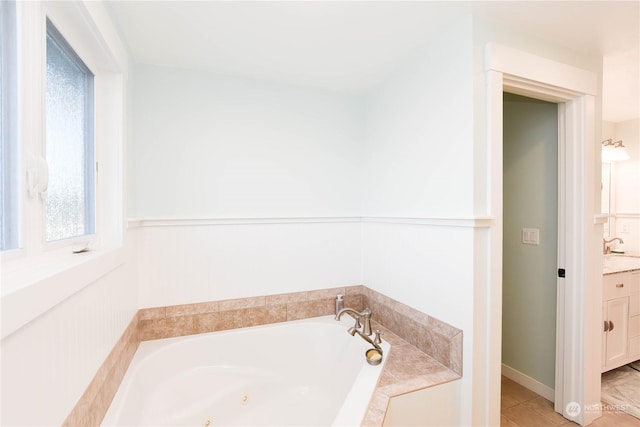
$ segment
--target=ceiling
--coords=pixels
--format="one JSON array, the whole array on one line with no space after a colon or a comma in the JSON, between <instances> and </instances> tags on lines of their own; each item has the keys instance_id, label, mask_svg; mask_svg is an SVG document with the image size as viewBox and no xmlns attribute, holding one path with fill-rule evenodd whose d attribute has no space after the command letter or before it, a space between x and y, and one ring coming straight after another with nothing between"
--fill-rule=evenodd
<instances>
[{"instance_id":1,"label":"ceiling","mask_svg":"<svg viewBox=\"0 0 640 427\"><path fill-rule=\"evenodd\" d=\"M603 104L604 120L617 122L640 117L640 1L514 1L510 2L488 1L465 2L461 1L377 1L114 1L110 1L108 6L136 62L228 74L350 93L364 93L380 82L401 63L426 44L434 34L448 30L447 24L471 12L483 19L503 25L576 51L604 57Z\"/></svg>"}]
</instances>

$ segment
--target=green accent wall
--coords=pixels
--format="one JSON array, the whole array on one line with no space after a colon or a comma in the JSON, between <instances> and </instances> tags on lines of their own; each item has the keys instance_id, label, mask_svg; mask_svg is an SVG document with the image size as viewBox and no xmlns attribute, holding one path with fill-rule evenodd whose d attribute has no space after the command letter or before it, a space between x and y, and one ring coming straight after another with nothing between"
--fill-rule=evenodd
<instances>
[{"instance_id":1,"label":"green accent wall","mask_svg":"<svg viewBox=\"0 0 640 427\"><path fill-rule=\"evenodd\" d=\"M503 312L502 359L503 363L549 387L554 389L555 363L557 243L558 189L558 108L556 104L505 93L504 98L503 161L504 189L503 280ZM522 244L522 228L539 229L539 245Z\"/></svg>"}]
</instances>

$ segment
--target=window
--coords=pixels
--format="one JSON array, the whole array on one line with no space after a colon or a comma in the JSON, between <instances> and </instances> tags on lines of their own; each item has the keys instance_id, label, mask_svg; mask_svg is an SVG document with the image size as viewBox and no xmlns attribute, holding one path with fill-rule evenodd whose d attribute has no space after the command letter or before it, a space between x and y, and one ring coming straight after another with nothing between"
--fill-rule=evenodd
<instances>
[{"instance_id":1,"label":"window","mask_svg":"<svg viewBox=\"0 0 640 427\"><path fill-rule=\"evenodd\" d=\"M0 241L0 251L18 248L19 240L18 232L19 224L18 201L17 192L18 186L17 173L18 169L17 136L17 94L16 25L15 2L1 1L0 6L0 138Z\"/></svg>"},{"instance_id":2,"label":"window","mask_svg":"<svg viewBox=\"0 0 640 427\"><path fill-rule=\"evenodd\" d=\"M94 147L94 75L79 57L49 20L47 23L47 35L46 54L47 60L46 83L46 154L49 175L46 199L45 233L47 242L94 234L95 230L95 170Z\"/></svg>"},{"instance_id":3,"label":"window","mask_svg":"<svg viewBox=\"0 0 640 427\"><path fill-rule=\"evenodd\" d=\"M2 335L6 336L121 265L126 256L123 244L125 225L123 161L128 58L103 2L80 1L0 0L0 208L0 296L3 308L14 308L3 314ZM86 248L90 253L77 254L78 250Z\"/></svg>"}]
</instances>

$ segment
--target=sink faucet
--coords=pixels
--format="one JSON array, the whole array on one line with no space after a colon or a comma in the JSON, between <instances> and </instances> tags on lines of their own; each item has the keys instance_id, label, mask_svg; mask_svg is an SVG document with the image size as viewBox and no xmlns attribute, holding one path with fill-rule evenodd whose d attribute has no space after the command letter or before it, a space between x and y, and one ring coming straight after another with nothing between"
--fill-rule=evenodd
<instances>
[{"instance_id":1,"label":"sink faucet","mask_svg":"<svg viewBox=\"0 0 640 427\"><path fill-rule=\"evenodd\" d=\"M617 240L622 244L625 242L620 238L616 237L613 238L608 240L607 240L603 238L603 254L609 254L611 251L611 247L607 245L609 244L607 243L611 243Z\"/></svg>"},{"instance_id":2,"label":"sink faucet","mask_svg":"<svg viewBox=\"0 0 640 427\"><path fill-rule=\"evenodd\" d=\"M339 321L341 317L344 313L348 314L356 320L355 326L349 330L349 334L354 335L356 331L363 335L369 336L372 334L371 327L371 309L365 308L361 313L349 307L345 307L336 314L335 319ZM362 332L357 330L362 326Z\"/></svg>"}]
</instances>

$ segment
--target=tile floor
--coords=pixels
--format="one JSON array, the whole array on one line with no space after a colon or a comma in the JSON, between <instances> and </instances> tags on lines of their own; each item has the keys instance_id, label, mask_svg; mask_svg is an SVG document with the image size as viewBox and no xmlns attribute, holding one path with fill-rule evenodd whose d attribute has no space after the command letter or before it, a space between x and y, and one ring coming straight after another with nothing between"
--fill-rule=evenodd
<instances>
[{"instance_id":1,"label":"tile floor","mask_svg":"<svg viewBox=\"0 0 640 427\"><path fill-rule=\"evenodd\" d=\"M501 427L574 427L579 425L566 419L554 411L553 403L503 376L502 381L501 410ZM589 426L593 427L640 427L640 420L622 412L603 410L603 415Z\"/></svg>"}]
</instances>

